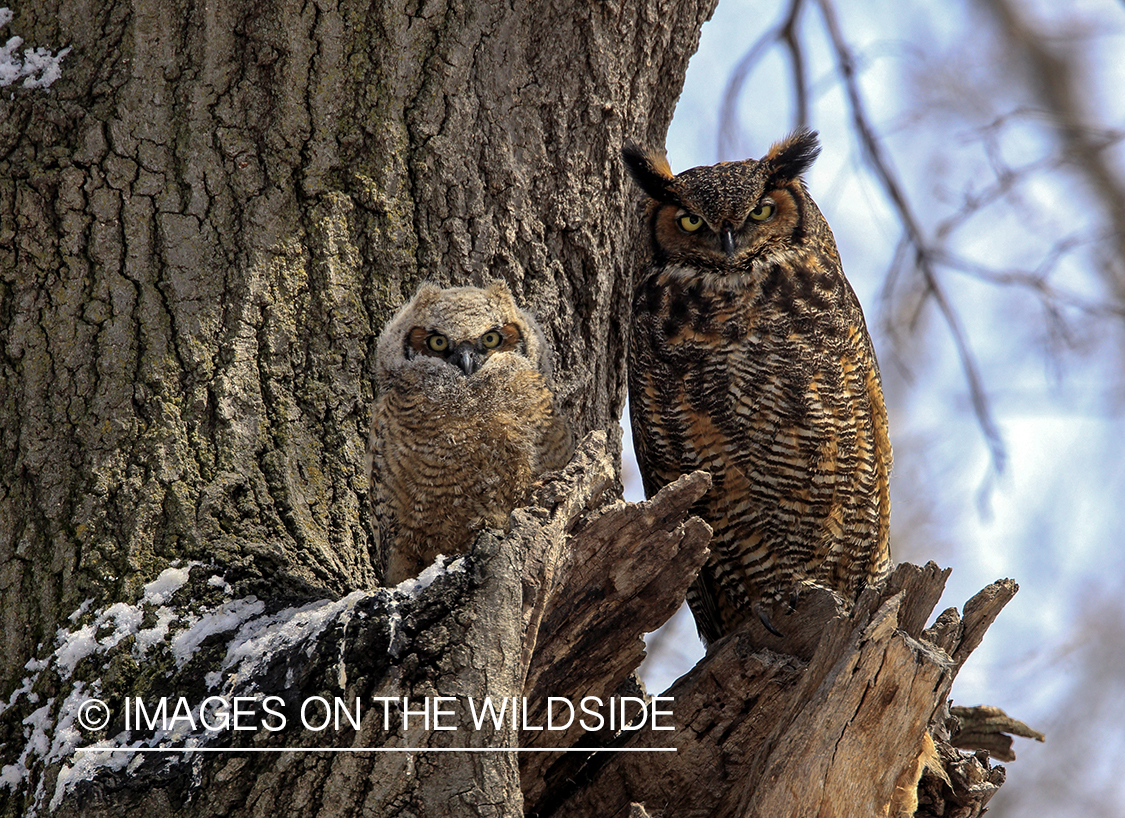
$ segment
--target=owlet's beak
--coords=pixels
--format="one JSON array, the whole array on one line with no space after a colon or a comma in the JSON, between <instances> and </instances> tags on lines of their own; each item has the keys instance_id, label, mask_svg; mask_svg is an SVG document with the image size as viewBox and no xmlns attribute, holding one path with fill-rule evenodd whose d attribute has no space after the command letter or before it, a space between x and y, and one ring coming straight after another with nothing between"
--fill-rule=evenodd
<instances>
[{"instance_id":1,"label":"owlet's beak","mask_svg":"<svg viewBox=\"0 0 1125 818\"><path fill-rule=\"evenodd\" d=\"M450 361L461 370L464 372L465 376L470 376L478 370L482 364L482 357L479 350L472 344L467 342L463 342L454 349L450 356Z\"/></svg>"}]
</instances>

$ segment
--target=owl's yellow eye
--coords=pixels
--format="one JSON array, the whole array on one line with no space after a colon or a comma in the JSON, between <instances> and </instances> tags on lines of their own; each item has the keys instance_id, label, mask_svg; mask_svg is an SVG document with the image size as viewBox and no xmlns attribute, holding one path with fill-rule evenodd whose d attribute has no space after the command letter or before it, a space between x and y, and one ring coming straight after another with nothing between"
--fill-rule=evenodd
<instances>
[{"instance_id":1,"label":"owl's yellow eye","mask_svg":"<svg viewBox=\"0 0 1125 818\"><path fill-rule=\"evenodd\" d=\"M488 349L494 349L500 346L503 341L503 337L498 330L494 330L485 333L480 339L482 346Z\"/></svg>"},{"instance_id":2,"label":"owl's yellow eye","mask_svg":"<svg viewBox=\"0 0 1125 818\"><path fill-rule=\"evenodd\" d=\"M696 215L688 213L679 217L678 222L680 228L686 232L696 232L703 226L704 222L702 218Z\"/></svg>"},{"instance_id":3,"label":"owl's yellow eye","mask_svg":"<svg viewBox=\"0 0 1125 818\"><path fill-rule=\"evenodd\" d=\"M764 222L772 217L775 209L773 204L762 202L756 208L751 211L749 215L752 220L760 222Z\"/></svg>"},{"instance_id":4,"label":"owl's yellow eye","mask_svg":"<svg viewBox=\"0 0 1125 818\"><path fill-rule=\"evenodd\" d=\"M429 336L426 340L426 344L430 350L441 353L446 352L449 348L450 343L447 337L439 333L436 333Z\"/></svg>"}]
</instances>

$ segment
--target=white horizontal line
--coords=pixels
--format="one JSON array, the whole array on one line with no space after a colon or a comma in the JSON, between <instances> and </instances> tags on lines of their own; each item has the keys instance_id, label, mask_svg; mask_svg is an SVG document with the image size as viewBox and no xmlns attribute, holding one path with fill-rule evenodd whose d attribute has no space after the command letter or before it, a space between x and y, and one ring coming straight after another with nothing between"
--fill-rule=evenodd
<instances>
[{"instance_id":1,"label":"white horizontal line","mask_svg":"<svg viewBox=\"0 0 1125 818\"><path fill-rule=\"evenodd\" d=\"M578 752L678 752L677 748L672 747L652 748L614 748L592 747L548 748L491 748L403 747L326 747L215 748L211 747L190 748L154 747L131 748L127 747L75 747L75 753L85 752L96 753L269 753L296 752L330 753L377 752L415 752L420 753L443 752L531 752L557 753Z\"/></svg>"}]
</instances>

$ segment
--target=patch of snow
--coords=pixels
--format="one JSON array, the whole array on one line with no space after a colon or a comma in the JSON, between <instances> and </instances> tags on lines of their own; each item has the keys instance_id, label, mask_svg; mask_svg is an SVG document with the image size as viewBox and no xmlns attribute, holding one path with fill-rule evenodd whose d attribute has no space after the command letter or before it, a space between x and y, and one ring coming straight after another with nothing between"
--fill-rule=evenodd
<instances>
[{"instance_id":1,"label":"patch of snow","mask_svg":"<svg viewBox=\"0 0 1125 818\"><path fill-rule=\"evenodd\" d=\"M68 618L72 623L76 623L81 617L85 615L94 601L93 596L85 600L75 611L70 614Z\"/></svg>"},{"instance_id":2,"label":"patch of snow","mask_svg":"<svg viewBox=\"0 0 1125 818\"><path fill-rule=\"evenodd\" d=\"M16 765L10 764L0 769L0 786L6 787L10 790L15 790L22 782L26 773L26 768L22 771Z\"/></svg>"},{"instance_id":3,"label":"patch of snow","mask_svg":"<svg viewBox=\"0 0 1125 818\"><path fill-rule=\"evenodd\" d=\"M263 667L272 655L281 650L304 640L311 650L312 643L326 627L368 594L363 591L356 591L339 600L314 602L303 606L287 608L273 615L247 622L230 642L222 667L223 672L237 667L237 677L252 678L258 669Z\"/></svg>"},{"instance_id":4,"label":"patch of snow","mask_svg":"<svg viewBox=\"0 0 1125 818\"><path fill-rule=\"evenodd\" d=\"M92 612L93 600L87 600L69 616L70 627L57 630L53 650L46 658L29 660L25 666L29 673L5 703L0 701L0 713L21 701L36 706L40 698L33 690L43 673L53 670L64 680L70 679L84 658L108 654L133 635L132 655L143 661L154 649L168 649L181 667L208 636L236 629L252 618L261 616L265 604L254 598L231 601L201 616L187 613L165 604L187 583L192 565L167 569L145 586L136 604L120 602ZM50 699L24 719L24 743L17 761L0 769L0 785L13 791L31 785L29 816L40 813L49 798L42 771L53 764L63 764L50 801L52 810L76 782L93 777L100 769L120 769L141 756L119 753L73 753L85 740L79 728L82 705L92 696L100 695L100 684L95 680L91 686L81 681L71 681L65 700ZM93 746L127 747L133 736L125 731L112 739L99 742ZM169 734L159 730L144 741L146 746L156 746L169 739ZM221 577L209 584L230 589ZM155 624L145 629L143 622L155 614ZM221 679L221 673L215 672L212 678ZM170 639L178 625L180 632Z\"/></svg>"},{"instance_id":5,"label":"patch of snow","mask_svg":"<svg viewBox=\"0 0 1125 818\"><path fill-rule=\"evenodd\" d=\"M70 693L60 709L54 729L54 735L48 756L50 762L71 755L82 739L81 734L75 724L82 705L89 698L90 694L85 688L84 684L79 683Z\"/></svg>"},{"instance_id":6,"label":"patch of snow","mask_svg":"<svg viewBox=\"0 0 1125 818\"><path fill-rule=\"evenodd\" d=\"M100 772L120 770L128 766L135 768L144 762L145 753L95 752L96 748L136 748L160 746L170 738L170 734L162 729L155 730L153 735L143 740L133 740L129 731L123 731L111 738L101 740L81 746L82 736L74 726L81 704L91 695L78 684L61 708L55 740L46 760L49 765L66 759L68 763L63 765L55 784L55 790L48 807L51 811L56 809L68 791L81 781L95 778ZM45 797L41 779L35 802L36 806L41 805ZM73 752L80 745L84 752L78 753Z\"/></svg>"},{"instance_id":7,"label":"patch of snow","mask_svg":"<svg viewBox=\"0 0 1125 818\"><path fill-rule=\"evenodd\" d=\"M402 648L404 647L405 639L399 627L402 621L401 615L397 609L397 602L392 598L388 606L388 620L390 635L388 649L389 654L396 659L400 657Z\"/></svg>"},{"instance_id":8,"label":"patch of snow","mask_svg":"<svg viewBox=\"0 0 1125 818\"><path fill-rule=\"evenodd\" d=\"M0 783L13 790L28 777L29 761L33 756L45 757L50 745L46 730L50 727L52 717L51 708L54 700L50 698L44 706L36 710L24 719L22 723L31 729L24 732L27 740L19 757L14 764L5 765L0 772Z\"/></svg>"},{"instance_id":9,"label":"patch of snow","mask_svg":"<svg viewBox=\"0 0 1125 818\"><path fill-rule=\"evenodd\" d=\"M150 603L158 606L167 603L171 598L189 579L190 569L200 563L195 562L183 567L171 567L166 569L154 580L143 586L144 593L140 603Z\"/></svg>"},{"instance_id":10,"label":"patch of snow","mask_svg":"<svg viewBox=\"0 0 1125 818\"><path fill-rule=\"evenodd\" d=\"M23 44L23 38L13 35L0 49L0 87L11 85L23 78L22 87L30 89L46 89L61 76L61 60L71 52L71 47L64 48L56 54L46 48L25 48L22 59L15 53ZM14 18L14 14L8 7L0 8L0 30Z\"/></svg>"},{"instance_id":11,"label":"patch of snow","mask_svg":"<svg viewBox=\"0 0 1125 818\"><path fill-rule=\"evenodd\" d=\"M27 747L30 751L44 757L49 749L50 743L45 730L51 726L52 719L51 710L52 700L48 700L47 704L41 707L24 719L22 723L32 728Z\"/></svg>"},{"instance_id":12,"label":"patch of snow","mask_svg":"<svg viewBox=\"0 0 1125 818\"><path fill-rule=\"evenodd\" d=\"M210 577L207 582L209 586L221 588L228 596L232 591L232 586L225 581L225 576L217 575L217 574Z\"/></svg>"},{"instance_id":13,"label":"patch of snow","mask_svg":"<svg viewBox=\"0 0 1125 818\"><path fill-rule=\"evenodd\" d=\"M95 635L97 628L97 623L91 623L73 632L68 632L63 629L58 630L57 635L61 643L55 654L55 661L64 679L69 678L80 661L95 652L97 645Z\"/></svg>"},{"instance_id":14,"label":"patch of snow","mask_svg":"<svg viewBox=\"0 0 1125 818\"><path fill-rule=\"evenodd\" d=\"M107 608L99 620L102 625L108 625L110 619L114 620L114 631L99 641L99 647L105 650L113 648L122 640L138 631L143 617L143 612L139 607L122 603L117 603Z\"/></svg>"},{"instance_id":15,"label":"patch of snow","mask_svg":"<svg viewBox=\"0 0 1125 818\"><path fill-rule=\"evenodd\" d=\"M64 679L70 677L81 660L95 653L108 651L129 636L136 636L134 654L140 659L151 648L165 640L170 625L176 618L176 613L162 606L188 581L190 569L201 563L193 562L186 566L165 569L155 580L143 586L143 595L137 604L117 603L96 612L93 621L73 631L57 630L54 660ZM141 630L145 605L158 605L157 624L151 628ZM89 598L68 618L75 623L86 614L92 602ZM112 631L99 640L96 634L112 627Z\"/></svg>"},{"instance_id":16,"label":"patch of snow","mask_svg":"<svg viewBox=\"0 0 1125 818\"><path fill-rule=\"evenodd\" d=\"M397 609L400 597L415 598L441 576L453 573L464 573L467 569L467 562L464 556L457 557L448 564L444 564L445 557L439 554L433 563L429 566L417 577L404 580L391 590L391 599L388 606L388 616L390 631L389 653L393 657L398 658L404 645L405 638L399 629L402 619Z\"/></svg>"},{"instance_id":17,"label":"patch of snow","mask_svg":"<svg viewBox=\"0 0 1125 818\"><path fill-rule=\"evenodd\" d=\"M394 587L394 593L409 596L416 596L424 591L433 584L434 580L449 570L444 565L445 556L440 554L434 560L432 565L426 566L422 573L408 579L404 579ZM452 563L459 563L464 557L458 557ZM450 568L454 564L450 563Z\"/></svg>"},{"instance_id":18,"label":"patch of snow","mask_svg":"<svg viewBox=\"0 0 1125 818\"><path fill-rule=\"evenodd\" d=\"M0 701L0 713L20 700L25 706L38 704L33 689L42 673L56 671L63 680L70 679L83 658L108 654L130 636L134 637L131 653L142 662L155 651L169 652L180 669L187 664L206 640L221 635L227 647L220 667L203 668L208 689L226 693L253 694L255 681L279 651L302 649L311 654L321 634L328 628L349 621L356 604L372 594L359 590L340 600L324 600L265 614L265 603L253 596L237 599L193 613L170 601L186 585L191 566L169 568L145 586L136 604L116 603L94 611L89 599L71 616L71 627L57 630L54 651L46 658L27 662L28 675L6 703ZM143 754L87 752L83 732L78 729L82 703L100 694L100 682L71 681L63 699L51 699L25 719L25 744L17 762L0 769L0 787L31 787L31 814L57 807L77 782L95 777L99 773L142 763ZM442 575L467 571L466 558L441 559L416 578L376 593L387 600L392 630L392 651L402 639L398 602L417 596ZM213 737L199 733L187 718L172 733L159 729L139 741L128 731L88 746L94 748L154 747L173 741L181 746L205 746ZM52 796L42 772L53 763L61 767ZM229 594L231 587L223 577L215 574L206 583Z\"/></svg>"},{"instance_id":19,"label":"patch of snow","mask_svg":"<svg viewBox=\"0 0 1125 818\"><path fill-rule=\"evenodd\" d=\"M82 780L92 779L103 770L115 771L124 768L134 758L144 758L143 752L135 754L116 752L84 752L73 756L71 763L62 765L56 780L55 791L48 806L49 810L53 812L59 805L69 789ZM87 746L112 748L144 746L142 742L129 743L123 740L124 736L120 735L116 737L99 741Z\"/></svg>"},{"instance_id":20,"label":"patch of snow","mask_svg":"<svg viewBox=\"0 0 1125 818\"><path fill-rule=\"evenodd\" d=\"M38 702L38 695L31 691L33 686L38 677L38 673L43 667L32 667L33 662L28 662L27 669L32 670L35 675L23 679L20 686L15 689L10 696L7 702L0 702L0 714L15 704L18 699L23 695L27 695L29 701L34 704ZM46 666L46 662L42 662L43 666Z\"/></svg>"},{"instance_id":21,"label":"patch of snow","mask_svg":"<svg viewBox=\"0 0 1125 818\"><path fill-rule=\"evenodd\" d=\"M163 606L156 610L157 623L152 627L136 631L135 653L138 657L144 655L155 646L166 641L170 625L179 615L171 609Z\"/></svg>"},{"instance_id":22,"label":"patch of snow","mask_svg":"<svg viewBox=\"0 0 1125 818\"><path fill-rule=\"evenodd\" d=\"M172 639L171 649L179 666L188 661L200 644L210 636L239 628L230 639L222 670L206 673L205 680L210 689L220 685L226 672L232 683L253 678L277 651L304 643L311 649L317 637L368 594L357 590L341 600L316 602L284 609L272 615L263 615L264 603L253 597L229 601L216 611L197 617L184 617L192 623ZM92 778L106 769L117 770L140 762L141 754L83 752L75 755L73 751L81 742L81 734L74 728L79 706L86 696L79 682L60 711L53 744L46 745L48 723L32 749L25 749L25 757L47 754L47 763L67 759L59 774L49 808L53 811L78 781ZM192 733L192 720L186 716L179 717L183 724L169 732L159 729L146 739L135 742L130 734L123 732L113 739L96 742L88 747L153 747L171 741L186 747L204 746L211 737ZM166 632L176 613L163 608L158 611L158 626L137 633L137 642L157 644L156 631ZM27 769L3 770L0 781L12 780L13 786L26 779ZM134 620L111 607L98 616L98 622ZM200 704L191 711L192 718L198 723ZM40 804L46 799L37 795L35 803ZM49 714L50 707L36 713Z\"/></svg>"},{"instance_id":23,"label":"patch of snow","mask_svg":"<svg viewBox=\"0 0 1125 818\"><path fill-rule=\"evenodd\" d=\"M190 627L173 637L171 645L173 655L176 661L177 669L182 668L205 640L211 636L238 628L249 619L262 613L265 607L264 603L253 596L225 602L216 612L205 614L197 619Z\"/></svg>"}]
</instances>

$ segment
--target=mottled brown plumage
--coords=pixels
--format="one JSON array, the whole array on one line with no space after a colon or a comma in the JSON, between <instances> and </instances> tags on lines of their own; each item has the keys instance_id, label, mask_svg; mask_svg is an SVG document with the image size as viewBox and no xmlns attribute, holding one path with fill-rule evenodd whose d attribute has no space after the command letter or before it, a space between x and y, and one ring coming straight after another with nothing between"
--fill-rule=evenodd
<instances>
[{"instance_id":1,"label":"mottled brown plumage","mask_svg":"<svg viewBox=\"0 0 1125 818\"><path fill-rule=\"evenodd\" d=\"M685 473L701 468L712 473L713 487L694 510L713 527L712 553L687 597L705 644L730 633L755 613L770 628L770 612L794 603L803 585L826 586L851 603L866 584L881 579L889 569L889 477L891 449L877 363L859 303L845 277L830 228L799 178L820 151L815 133L801 131L774 146L765 158L693 168L674 177L663 156L631 145L622 153L632 176L650 198L645 216L651 251L634 296L629 387L634 444L648 496Z\"/></svg>"},{"instance_id":2,"label":"mottled brown plumage","mask_svg":"<svg viewBox=\"0 0 1125 818\"><path fill-rule=\"evenodd\" d=\"M574 449L569 428L557 411L551 390L550 353L536 322L516 305L506 285L497 282L485 289L470 287L442 289L427 283L389 322L379 338L377 354L378 397L373 414L369 460L376 544L375 557L385 586L416 575L440 554L464 553L482 527L505 528L510 512L526 498L528 488L543 472L564 466Z\"/></svg>"}]
</instances>

